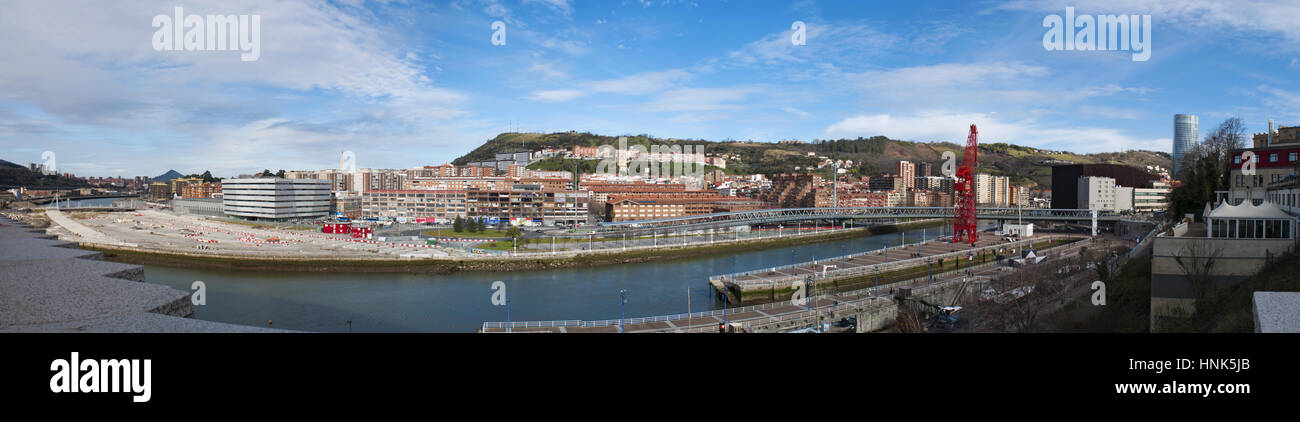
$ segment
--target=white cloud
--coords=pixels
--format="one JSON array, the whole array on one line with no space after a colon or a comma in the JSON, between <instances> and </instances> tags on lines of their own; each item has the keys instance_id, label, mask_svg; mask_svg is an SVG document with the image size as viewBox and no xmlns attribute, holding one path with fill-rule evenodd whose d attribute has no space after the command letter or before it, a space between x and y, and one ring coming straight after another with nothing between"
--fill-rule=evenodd
<instances>
[{"instance_id":1,"label":"white cloud","mask_svg":"<svg viewBox=\"0 0 1300 422\"><path fill-rule=\"evenodd\" d=\"M1300 42L1300 13L1300 2L1284 0L1238 1L1203 0L1015 0L997 7L1010 10L1027 10L1063 14L1067 6L1073 6L1080 14L1151 14L1153 21L1160 21L1159 25L1168 25L1186 28L1197 28L1218 33L1226 28L1247 32L1264 32L1278 35L1294 43L1283 48L1296 49L1295 42Z\"/></svg>"},{"instance_id":2,"label":"white cloud","mask_svg":"<svg viewBox=\"0 0 1300 422\"><path fill-rule=\"evenodd\" d=\"M865 24L833 24L813 22L806 22L805 45L794 45L791 38L794 31L787 25L784 31L767 35L727 54L724 64L739 65L758 65L801 64L823 62L848 65L860 65L865 58L874 56L897 45L901 41L898 37L880 32Z\"/></svg>"},{"instance_id":3,"label":"white cloud","mask_svg":"<svg viewBox=\"0 0 1300 422\"><path fill-rule=\"evenodd\" d=\"M0 101L39 112L4 127L18 128L46 122L60 131L38 142L67 146L94 141L99 157L80 160L92 169L150 168L160 161L153 155L223 139L233 145L248 145L246 139L257 139L257 145L290 145L301 140L371 140L383 135L428 144L421 136L437 132L442 139L464 139L446 129L448 119L465 116L466 94L436 85L427 76L422 52L413 52L367 11L343 4L296 1L272 2L237 0L205 5L184 5L184 14L255 14L261 16L261 56L256 62L242 62L238 52L155 51L152 46L154 15L173 15L176 2L146 0L118 3L90 1L73 3L21 2L6 5L0 19L0 56L22 59L0 61ZM243 158L228 163L215 161L224 155L193 154L194 159L235 170L243 160L259 160L258 170L274 159L290 161L311 151L251 149ZM327 104L327 112L312 115L307 122L295 105L309 102ZM38 138L0 131L2 150ZM172 153L165 161L178 160Z\"/></svg>"},{"instance_id":4,"label":"white cloud","mask_svg":"<svg viewBox=\"0 0 1300 422\"><path fill-rule=\"evenodd\" d=\"M576 84L574 88L551 90L540 90L532 92L527 98L539 101L552 102L560 102L572 100L584 96L597 93L619 94L626 95L643 95L661 91L672 87L690 78L690 74L682 70L675 69L664 71L642 73L615 79L583 82Z\"/></svg>"},{"instance_id":5,"label":"white cloud","mask_svg":"<svg viewBox=\"0 0 1300 422\"><path fill-rule=\"evenodd\" d=\"M1002 118L994 113L959 113L935 111L906 115L875 114L850 117L830 125L825 131L826 138L850 138L882 135L895 139L928 142L943 141L964 144L971 124L977 125L981 142L1001 142L1057 150L1067 150L1084 153L1139 149L1162 151L1170 149L1170 144L1166 140L1133 138L1113 128L1079 127L1057 127L1032 119L1011 120Z\"/></svg>"},{"instance_id":6,"label":"white cloud","mask_svg":"<svg viewBox=\"0 0 1300 422\"><path fill-rule=\"evenodd\" d=\"M542 90L532 92L527 98L537 101L551 103L560 102L566 102L583 96L586 93L576 90Z\"/></svg>"},{"instance_id":7,"label":"white cloud","mask_svg":"<svg viewBox=\"0 0 1300 422\"><path fill-rule=\"evenodd\" d=\"M1259 85L1251 95L1257 98L1275 112L1293 119L1300 118L1300 91L1291 91L1267 85Z\"/></svg>"},{"instance_id":8,"label":"white cloud","mask_svg":"<svg viewBox=\"0 0 1300 422\"><path fill-rule=\"evenodd\" d=\"M803 117L809 117L811 114L805 111L790 107L787 106L782 108L783 111Z\"/></svg>"},{"instance_id":9,"label":"white cloud","mask_svg":"<svg viewBox=\"0 0 1300 422\"><path fill-rule=\"evenodd\" d=\"M571 6L567 0L523 0L523 4L536 3L541 4L566 17L571 15L573 10Z\"/></svg>"},{"instance_id":10,"label":"white cloud","mask_svg":"<svg viewBox=\"0 0 1300 422\"><path fill-rule=\"evenodd\" d=\"M672 90L663 93L642 107L642 111L655 112L698 111L708 111L740 108L742 106L736 102L747 99L757 89L752 87L736 87L734 88L689 88Z\"/></svg>"},{"instance_id":11,"label":"white cloud","mask_svg":"<svg viewBox=\"0 0 1300 422\"><path fill-rule=\"evenodd\" d=\"M1093 98L1124 94L1143 95L1149 92L1148 88L1114 85L1078 85L1071 79L1055 75L1047 67L1011 62L984 62L980 63L949 63L867 71L837 76L842 85L858 89L874 105L898 107L934 108L949 107L955 102L976 101L983 105L1022 106L1028 104L1048 104L1062 106Z\"/></svg>"}]
</instances>

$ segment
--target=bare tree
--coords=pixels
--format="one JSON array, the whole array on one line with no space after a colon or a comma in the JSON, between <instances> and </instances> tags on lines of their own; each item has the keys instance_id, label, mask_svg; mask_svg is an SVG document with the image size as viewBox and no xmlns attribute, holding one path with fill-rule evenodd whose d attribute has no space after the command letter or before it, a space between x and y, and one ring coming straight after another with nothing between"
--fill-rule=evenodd
<instances>
[{"instance_id":1,"label":"bare tree","mask_svg":"<svg viewBox=\"0 0 1300 422\"><path fill-rule=\"evenodd\" d=\"M896 326L899 333L921 333L926 332L925 324L921 313L907 306L900 306L896 318Z\"/></svg>"},{"instance_id":2,"label":"bare tree","mask_svg":"<svg viewBox=\"0 0 1300 422\"><path fill-rule=\"evenodd\" d=\"M1175 258L1179 268L1192 288L1194 296L1195 310L1190 316L1191 329L1198 331L1210 324L1217 313L1215 304L1216 300L1214 280L1215 269L1223 249L1213 247L1208 239L1197 239L1187 243Z\"/></svg>"},{"instance_id":3,"label":"bare tree","mask_svg":"<svg viewBox=\"0 0 1300 422\"><path fill-rule=\"evenodd\" d=\"M1214 248L1207 239L1197 239L1185 243L1179 254L1174 257L1176 262L1191 286L1198 302L1210 294L1213 289L1213 273L1222 250L1221 248Z\"/></svg>"}]
</instances>

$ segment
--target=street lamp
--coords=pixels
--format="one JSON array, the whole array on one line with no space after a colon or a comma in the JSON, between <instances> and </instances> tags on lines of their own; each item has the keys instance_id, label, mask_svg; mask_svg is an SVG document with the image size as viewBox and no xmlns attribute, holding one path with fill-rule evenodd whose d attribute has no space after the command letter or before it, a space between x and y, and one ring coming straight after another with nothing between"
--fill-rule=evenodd
<instances>
[{"instance_id":1,"label":"street lamp","mask_svg":"<svg viewBox=\"0 0 1300 422\"><path fill-rule=\"evenodd\" d=\"M620 289L619 293L621 300L622 313L619 324L621 334L626 332L625 322L625 318L626 312L625 312L627 301L627 297L628 291L625 289Z\"/></svg>"},{"instance_id":2,"label":"street lamp","mask_svg":"<svg viewBox=\"0 0 1300 422\"><path fill-rule=\"evenodd\" d=\"M812 294L813 290L814 290L812 286L815 286L815 278L810 274L806 279L809 289L807 297L805 298L807 306L807 310L811 312Z\"/></svg>"},{"instance_id":3,"label":"street lamp","mask_svg":"<svg viewBox=\"0 0 1300 422\"><path fill-rule=\"evenodd\" d=\"M932 283L931 264L932 258L928 257L926 258L927 268L927 283Z\"/></svg>"},{"instance_id":4,"label":"street lamp","mask_svg":"<svg viewBox=\"0 0 1300 422\"><path fill-rule=\"evenodd\" d=\"M878 292L879 272L879 265L875 265L875 283L874 287L873 296L878 296Z\"/></svg>"}]
</instances>

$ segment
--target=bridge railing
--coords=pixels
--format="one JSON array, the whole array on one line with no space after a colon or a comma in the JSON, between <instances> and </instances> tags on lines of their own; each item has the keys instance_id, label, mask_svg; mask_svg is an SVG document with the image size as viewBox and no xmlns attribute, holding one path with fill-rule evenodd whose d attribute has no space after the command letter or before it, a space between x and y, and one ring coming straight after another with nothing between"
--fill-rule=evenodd
<instances>
[{"instance_id":1,"label":"bridge railing","mask_svg":"<svg viewBox=\"0 0 1300 422\"><path fill-rule=\"evenodd\" d=\"M484 322L481 329L533 328L583 327L584 328L617 326L621 323L628 325L634 325L652 322L678 321L699 318L721 317L725 314L733 315L751 311L766 310L791 306L790 299L762 304L728 308L724 310L717 310L633 318L585 321L581 320ZM806 299L815 301L821 299L831 300L832 303L813 306L816 311L846 307L857 306L874 297L882 290L888 294L889 290L898 286L919 284L924 278L915 278L872 287L836 293L829 295L814 295ZM711 326L697 329L676 328L665 328L651 331L670 331L709 332L717 328ZM997 265L995 261L961 269L960 271L985 269ZM803 310L775 315L770 315L762 318L785 315L796 315ZM940 275L958 271L953 270L943 273L934 273L936 277Z\"/></svg>"},{"instance_id":2,"label":"bridge railing","mask_svg":"<svg viewBox=\"0 0 1300 422\"><path fill-rule=\"evenodd\" d=\"M1035 242L1041 242L1044 238L1032 238L1013 242L996 244L973 249L955 251L941 254L912 258L884 263L847 268L838 268L834 270L826 270L818 274L813 274L814 279L823 280L852 277L871 274L876 271L883 270L890 270L922 264L929 260L953 257L959 258L972 253L980 253L999 248L1016 248L1030 245ZM841 261L863 256L880 254L885 250L876 250L829 258L778 267L759 269L736 273L711 276L708 280L726 283L730 282L736 285L754 285L783 284L806 279L808 275L779 275L761 280L732 281L736 277L774 272L778 270L790 270L796 268L810 268L808 266L823 262ZM1051 242L1056 240L1056 236L1048 236L1047 240Z\"/></svg>"},{"instance_id":3,"label":"bridge railing","mask_svg":"<svg viewBox=\"0 0 1300 422\"><path fill-rule=\"evenodd\" d=\"M599 223L603 227L637 227L667 225L683 222L714 223L721 222L759 220L797 216L813 216L817 218L875 218L902 217L951 217L956 211L951 207L823 207L819 208L787 208L752 210L658 219ZM1061 219L1091 219L1093 210L1089 209L1069 209L977 208L977 218L1005 218L1020 217L1034 219L1044 218ZM1098 218L1113 219L1119 217L1118 213L1111 211L1098 211Z\"/></svg>"}]
</instances>

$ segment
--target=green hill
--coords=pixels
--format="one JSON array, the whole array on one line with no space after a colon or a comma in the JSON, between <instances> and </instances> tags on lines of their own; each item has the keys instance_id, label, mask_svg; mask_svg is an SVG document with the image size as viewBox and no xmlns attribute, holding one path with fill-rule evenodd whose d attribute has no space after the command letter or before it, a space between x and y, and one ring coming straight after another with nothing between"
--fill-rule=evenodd
<instances>
[{"instance_id":1,"label":"green hill","mask_svg":"<svg viewBox=\"0 0 1300 422\"><path fill-rule=\"evenodd\" d=\"M821 156L839 160L852 160L857 166L851 172L860 175L871 175L892 171L899 160L932 163L936 176L940 170L941 156L944 151L952 151L960 158L964 152L964 145L947 142L926 143L894 140L883 136L865 138L776 143L745 141L666 140L645 135L627 136L627 145L704 145L707 154L727 156L726 173L731 174L769 174L795 171L795 167L805 168L815 166ZM1011 178L1014 185L1050 188L1051 165L1067 163L1083 164L1098 163L1124 164L1140 167L1151 165L1171 168L1172 158L1168 153L1137 150L1117 153L1078 154L1060 151L1053 151L1003 143L990 143L980 145L980 171ZM491 160L497 152L534 151L546 148L570 149L574 146L590 146L609 145L617 147L618 137L579 132L545 133L503 133L452 162L460 166L472 161ZM547 167L555 167L556 163L548 162Z\"/></svg>"}]
</instances>

